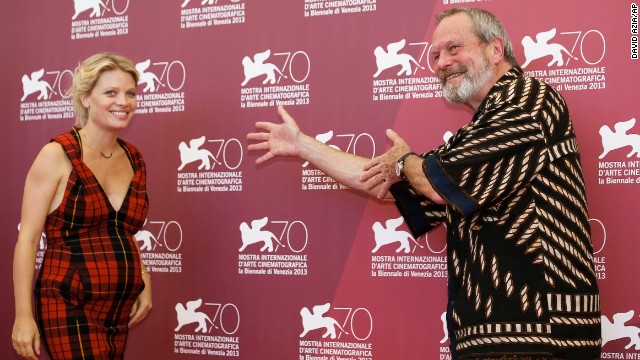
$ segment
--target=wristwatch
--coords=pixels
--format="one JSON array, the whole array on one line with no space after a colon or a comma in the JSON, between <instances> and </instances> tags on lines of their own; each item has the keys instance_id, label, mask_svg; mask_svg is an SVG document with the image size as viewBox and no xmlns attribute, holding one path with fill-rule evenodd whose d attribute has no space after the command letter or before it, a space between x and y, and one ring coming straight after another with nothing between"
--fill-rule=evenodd
<instances>
[{"instance_id":1,"label":"wristwatch","mask_svg":"<svg viewBox=\"0 0 640 360\"><path fill-rule=\"evenodd\" d=\"M396 175L402 179L406 179L405 175L404 174L404 163L407 157L411 156L412 155L417 155L417 154L413 152L409 152L403 155L397 160L395 170L396 168Z\"/></svg>"}]
</instances>

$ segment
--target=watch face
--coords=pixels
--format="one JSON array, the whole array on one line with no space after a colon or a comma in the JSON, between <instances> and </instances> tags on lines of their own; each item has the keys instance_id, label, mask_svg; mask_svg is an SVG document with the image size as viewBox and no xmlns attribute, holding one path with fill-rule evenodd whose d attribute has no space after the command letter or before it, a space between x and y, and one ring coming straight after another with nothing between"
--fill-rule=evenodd
<instances>
[{"instance_id":1,"label":"watch face","mask_svg":"<svg viewBox=\"0 0 640 360\"><path fill-rule=\"evenodd\" d=\"M395 170L398 177L401 177L403 168L403 166L402 162L396 162Z\"/></svg>"}]
</instances>

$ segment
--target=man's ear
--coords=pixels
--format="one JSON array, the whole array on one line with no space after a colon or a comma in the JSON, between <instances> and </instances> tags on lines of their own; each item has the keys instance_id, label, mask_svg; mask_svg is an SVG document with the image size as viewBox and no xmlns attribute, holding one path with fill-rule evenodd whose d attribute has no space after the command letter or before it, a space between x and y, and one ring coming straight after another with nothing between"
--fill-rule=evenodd
<instances>
[{"instance_id":1,"label":"man's ear","mask_svg":"<svg viewBox=\"0 0 640 360\"><path fill-rule=\"evenodd\" d=\"M493 61L496 64L503 60L504 59L505 47L504 40L499 37L495 37L490 43L490 49Z\"/></svg>"}]
</instances>

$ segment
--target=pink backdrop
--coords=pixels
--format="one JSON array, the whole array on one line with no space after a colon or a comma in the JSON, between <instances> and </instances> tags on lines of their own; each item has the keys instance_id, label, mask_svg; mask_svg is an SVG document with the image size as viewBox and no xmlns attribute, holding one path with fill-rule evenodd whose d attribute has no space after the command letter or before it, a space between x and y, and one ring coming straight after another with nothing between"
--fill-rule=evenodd
<instances>
[{"instance_id":1,"label":"pink backdrop","mask_svg":"<svg viewBox=\"0 0 640 360\"><path fill-rule=\"evenodd\" d=\"M68 130L73 124L70 103L64 93L77 62L93 53L106 50L124 54L142 67L143 79L138 89L139 112L123 137L139 147L147 160L151 206L147 223L137 237L154 284L154 309L150 317L131 333L126 357L133 359L217 358L326 360L333 359L450 359L441 317L445 309L446 252L443 229L405 243L385 243L385 230L392 240L401 238L406 228L394 206L367 199L342 188L315 169L297 160L279 159L258 167L253 164L258 155L246 150L246 135L259 120L278 121L274 105L283 102L305 131L340 149L368 157L381 154L389 146L383 130L393 127L418 152L440 145L447 131L453 132L471 118L471 112L444 102L427 57L436 12L460 5L484 7L499 16L510 34L518 58L527 73L543 78L561 90L569 105L578 136L587 186L603 313L603 358L637 358L640 353L640 312L638 282L638 218L640 199L640 125L628 120L639 118L637 39L637 5L628 1L393 0L284 0L272 1L226 0L157 2L146 0L69 0L61 1L14 1L4 4L0 24L2 132L0 158L3 162L0 227L3 231L1 274L0 355L15 359L9 340L14 317L11 277L12 252L17 234L24 177L37 152L52 136ZM397 61L402 57L385 54L388 44L405 41L398 54L417 63ZM316 306L327 304L321 321L304 321ZM335 328L335 339L322 336ZM410 73L398 73L404 63Z\"/></svg>"}]
</instances>

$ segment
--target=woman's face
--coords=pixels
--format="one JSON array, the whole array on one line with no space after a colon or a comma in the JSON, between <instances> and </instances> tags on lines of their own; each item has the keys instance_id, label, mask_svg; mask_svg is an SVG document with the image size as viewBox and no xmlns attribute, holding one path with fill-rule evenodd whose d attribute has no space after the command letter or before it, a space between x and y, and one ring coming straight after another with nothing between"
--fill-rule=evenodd
<instances>
[{"instance_id":1,"label":"woman's face","mask_svg":"<svg viewBox=\"0 0 640 360\"><path fill-rule=\"evenodd\" d=\"M137 107L136 92L136 84L131 74L121 70L110 70L102 73L89 95L82 96L82 103L88 110L88 123L91 122L98 126L112 130L117 130L125 128L128 124Z\"/></svg>"}]
</instances>

